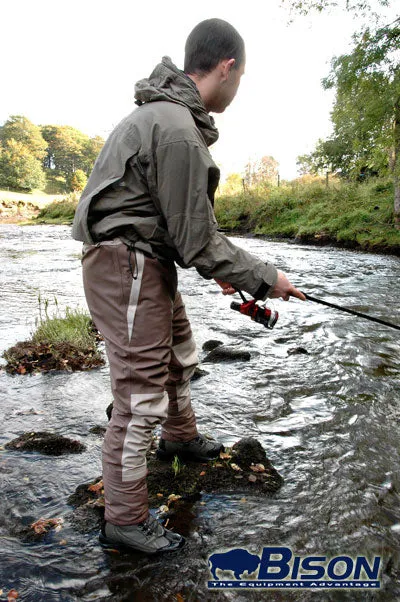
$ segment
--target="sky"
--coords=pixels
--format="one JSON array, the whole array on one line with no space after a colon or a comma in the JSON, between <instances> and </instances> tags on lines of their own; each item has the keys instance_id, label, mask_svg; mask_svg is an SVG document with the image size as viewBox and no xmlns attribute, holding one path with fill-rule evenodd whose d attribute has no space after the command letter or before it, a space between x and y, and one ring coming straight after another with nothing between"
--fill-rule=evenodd
<instances>
[{"instance_id":1,"label":"sky","mask_svg":"<svg viewBox=\"0 0 400 602\"><path fill-rule=\"evenodd\" d=\"M327 137L331 133L330 113L334 96L332 91L324 91L320 80L328 74L332 57L349 51L352 33L357 29L357 22L349 15L342 12L297 18L289 25L289 15L278 0L212 0L194 3L178 0L112 0L51 0L2 0L0 4L1 37L0 44L2 92L0 96L0 125L11 115L24 115L37 125L51 124L70 125L91 136L100 135L105 138L122 118L134 109L134 86L136 81L148 76L163 55L168 55L179 68L183 68L184 43L192 28L201 20L213 17L225 19L235 26L245 40L247 57L246 68L237 96L224 114L214 115L220 134L220 140L210 149L224 176L234 172L240 173L248 160L270 155L278 161L281 179L291 179L297 176L296 156L312 151L318 139Z\"/></svg>"}]
</instances>

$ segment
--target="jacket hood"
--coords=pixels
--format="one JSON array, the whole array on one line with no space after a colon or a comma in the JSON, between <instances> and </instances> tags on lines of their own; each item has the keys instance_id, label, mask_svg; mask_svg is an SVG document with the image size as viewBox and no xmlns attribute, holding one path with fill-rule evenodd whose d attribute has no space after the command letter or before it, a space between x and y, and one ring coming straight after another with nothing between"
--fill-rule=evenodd
<instances>
[{"instance_id":1,"label":"jacket hood","mask_svg":"<svg viewBox=\"0 0 400 602\"><path fill-rule=\"evenodd\" d=\"M143 79L137 82L135 86L135 92L136 104L140 105L144 103L159 101L167 101L186 106L190 111L208 146L217 141L219 135L214 120L207 112L205 108L199 92L194 82L173 64L170 58L165 56L159 64L154 69L149 78Z\"/></svg>"}]
</instances>

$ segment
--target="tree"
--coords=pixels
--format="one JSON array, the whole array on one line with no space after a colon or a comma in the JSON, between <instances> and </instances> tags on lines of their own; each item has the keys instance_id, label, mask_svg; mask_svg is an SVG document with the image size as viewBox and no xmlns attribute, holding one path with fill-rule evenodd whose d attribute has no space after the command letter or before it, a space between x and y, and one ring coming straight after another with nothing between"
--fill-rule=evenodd
<instances>
[{"instance_id":1,"label":"tree","mask_svg":"<svg viewBox=\"0 0 400 602\"><path fill-rule=\"evenodd\" d=\"M45 182L45 176L39 160L33 156L28 148L21 142L14 139L6 140L5 144L0 151L0 186L19 190L30 191L37 188L42 188Z\"/></svg>"},{"instance_id":2,"label":"tree","mask_svg":"<svg viewBox=\"0 0 400 602\"><path fill-rule=\"evenodd\" d=\"M69 180L69 186L72 191L80 192L81 191L85 188L87 181L87 177L85 173L85 172L80 169L78 169L72 175Z\"/></svg>"},{"instance_id":3,"label":"tree","mask_svg":"<svg viewBox=\"0 0 400 602\"><path fill-rule=\"evenodd\" d=\"M47 143L47 155L45 161L46 167L59 170L67 178L71 177L76 170L84 168L84 148L90 138L78 130L70 126L54 126L50 125L41 127L43 137Z\"/></svg>"},{"instance_id":4,"label":"tree","mask_svg":"<svg viewBox=\"0 0 400 602\"><path fill-rule=\"evenodd\" d=\"M89 176L95 162L101 150L104 145L104 139L99 136L95 136L87 141L84 147L83 154L83 160L84 170L87 176Z\"/></svg>"},{"instance_id":5,"label":"tree","mask_svg":"<svg viewBox=\"0 0 400 602\"><path fill-rule=\"evenodd\" d=\"M247 186L250 187L265 183L266 184L276 184L278 179L278 169L279 163L271 156L263 156L261 159L250 161L245 165L245 174L244 179Z\"/></svg>"},{"instance_id":6,"label":"tree","mask_svg":"<svg viewBox=\"0 0 400 602\"><path fill-rule=\"evenodd\" d=\"M336 88L336 96L332 117L334 128L334 140L345 141L352 154L353 174L367 168L381 173L388 169L393 177L395 189L394 210L396 223L400 228L400 63L399 59L400 47L400 19L396 19L392 24L381 27L374 31L368 28L361 33L354 36L355 45L351 53L333 59L331 73L323 82L324 88Z\"/></svg>"},{"instance_id":7,"label":"tree","mask_svg":"<svg viewBox=\"0 0 400 602\"><path fill-rule=\"evenodd\" d=\"M46 153L47 144L42 135L39 127L35 125L28 119L24 116L19 115L15 115L9 117L9 118L0 129L0 140L5 147L9 140L14 140L24 145L35 159L42 160Z\"/></svg>"},{"instance_id":8,"label":"tree","mask_svg":"<svg viewBox=\"0 0 400 602\"><path fill-rule=\"evenodd\" d=\"M356 16L363 16L370 13L380 6L385 7L390 6L390 0L281 0L282 5L289 6L292 12L304 15L306 15L312 12L323 12L323 11L335 8L339 8L348 12L352 12Z\"/></svg>"}]
</instances>

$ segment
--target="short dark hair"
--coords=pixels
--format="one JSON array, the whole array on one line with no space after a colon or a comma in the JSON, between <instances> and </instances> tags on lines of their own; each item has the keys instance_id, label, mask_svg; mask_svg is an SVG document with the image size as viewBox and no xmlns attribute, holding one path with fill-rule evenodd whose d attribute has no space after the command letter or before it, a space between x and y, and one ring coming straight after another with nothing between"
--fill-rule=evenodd
<instances>
[{"instance_id":1,"label":"short dark hair","mask_svg":"<svg viewBox=\"0 0 400 602\"><path fill-rule=\"evenodd\" d=\"M201 21L188 36L185 46L185 52L184 71L188 74L206 74L212 71L218 64L221 60L235 58L235 68L239 68L245 60L245 48L244 41L235 28L227 22L216 18Z\"/></svg>"}]
</instances>

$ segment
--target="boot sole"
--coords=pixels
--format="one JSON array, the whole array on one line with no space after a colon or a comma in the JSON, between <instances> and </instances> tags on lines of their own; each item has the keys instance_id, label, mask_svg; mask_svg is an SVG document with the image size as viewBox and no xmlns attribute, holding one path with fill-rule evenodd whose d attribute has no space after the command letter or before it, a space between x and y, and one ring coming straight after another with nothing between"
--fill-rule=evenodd
<instances>
[{"instance_id":1,"label":"boot sole","mask_svg":"<svg viewBox=\"0 0 400 602\"><path fill-rule=\"evenodd\" d=\"M153 554L176 551L180 549L184 546L186 541L184 537L181 537L181 540L176 542L171 542L169 546L157 550L151 549L151 550L143 548L131 546L127 545L128 544L114 542L105 537L102 533L99 536L99 542L101 546L105 551L110 552L140 552L148 554Z\"/></svg>"}]
</instances>

